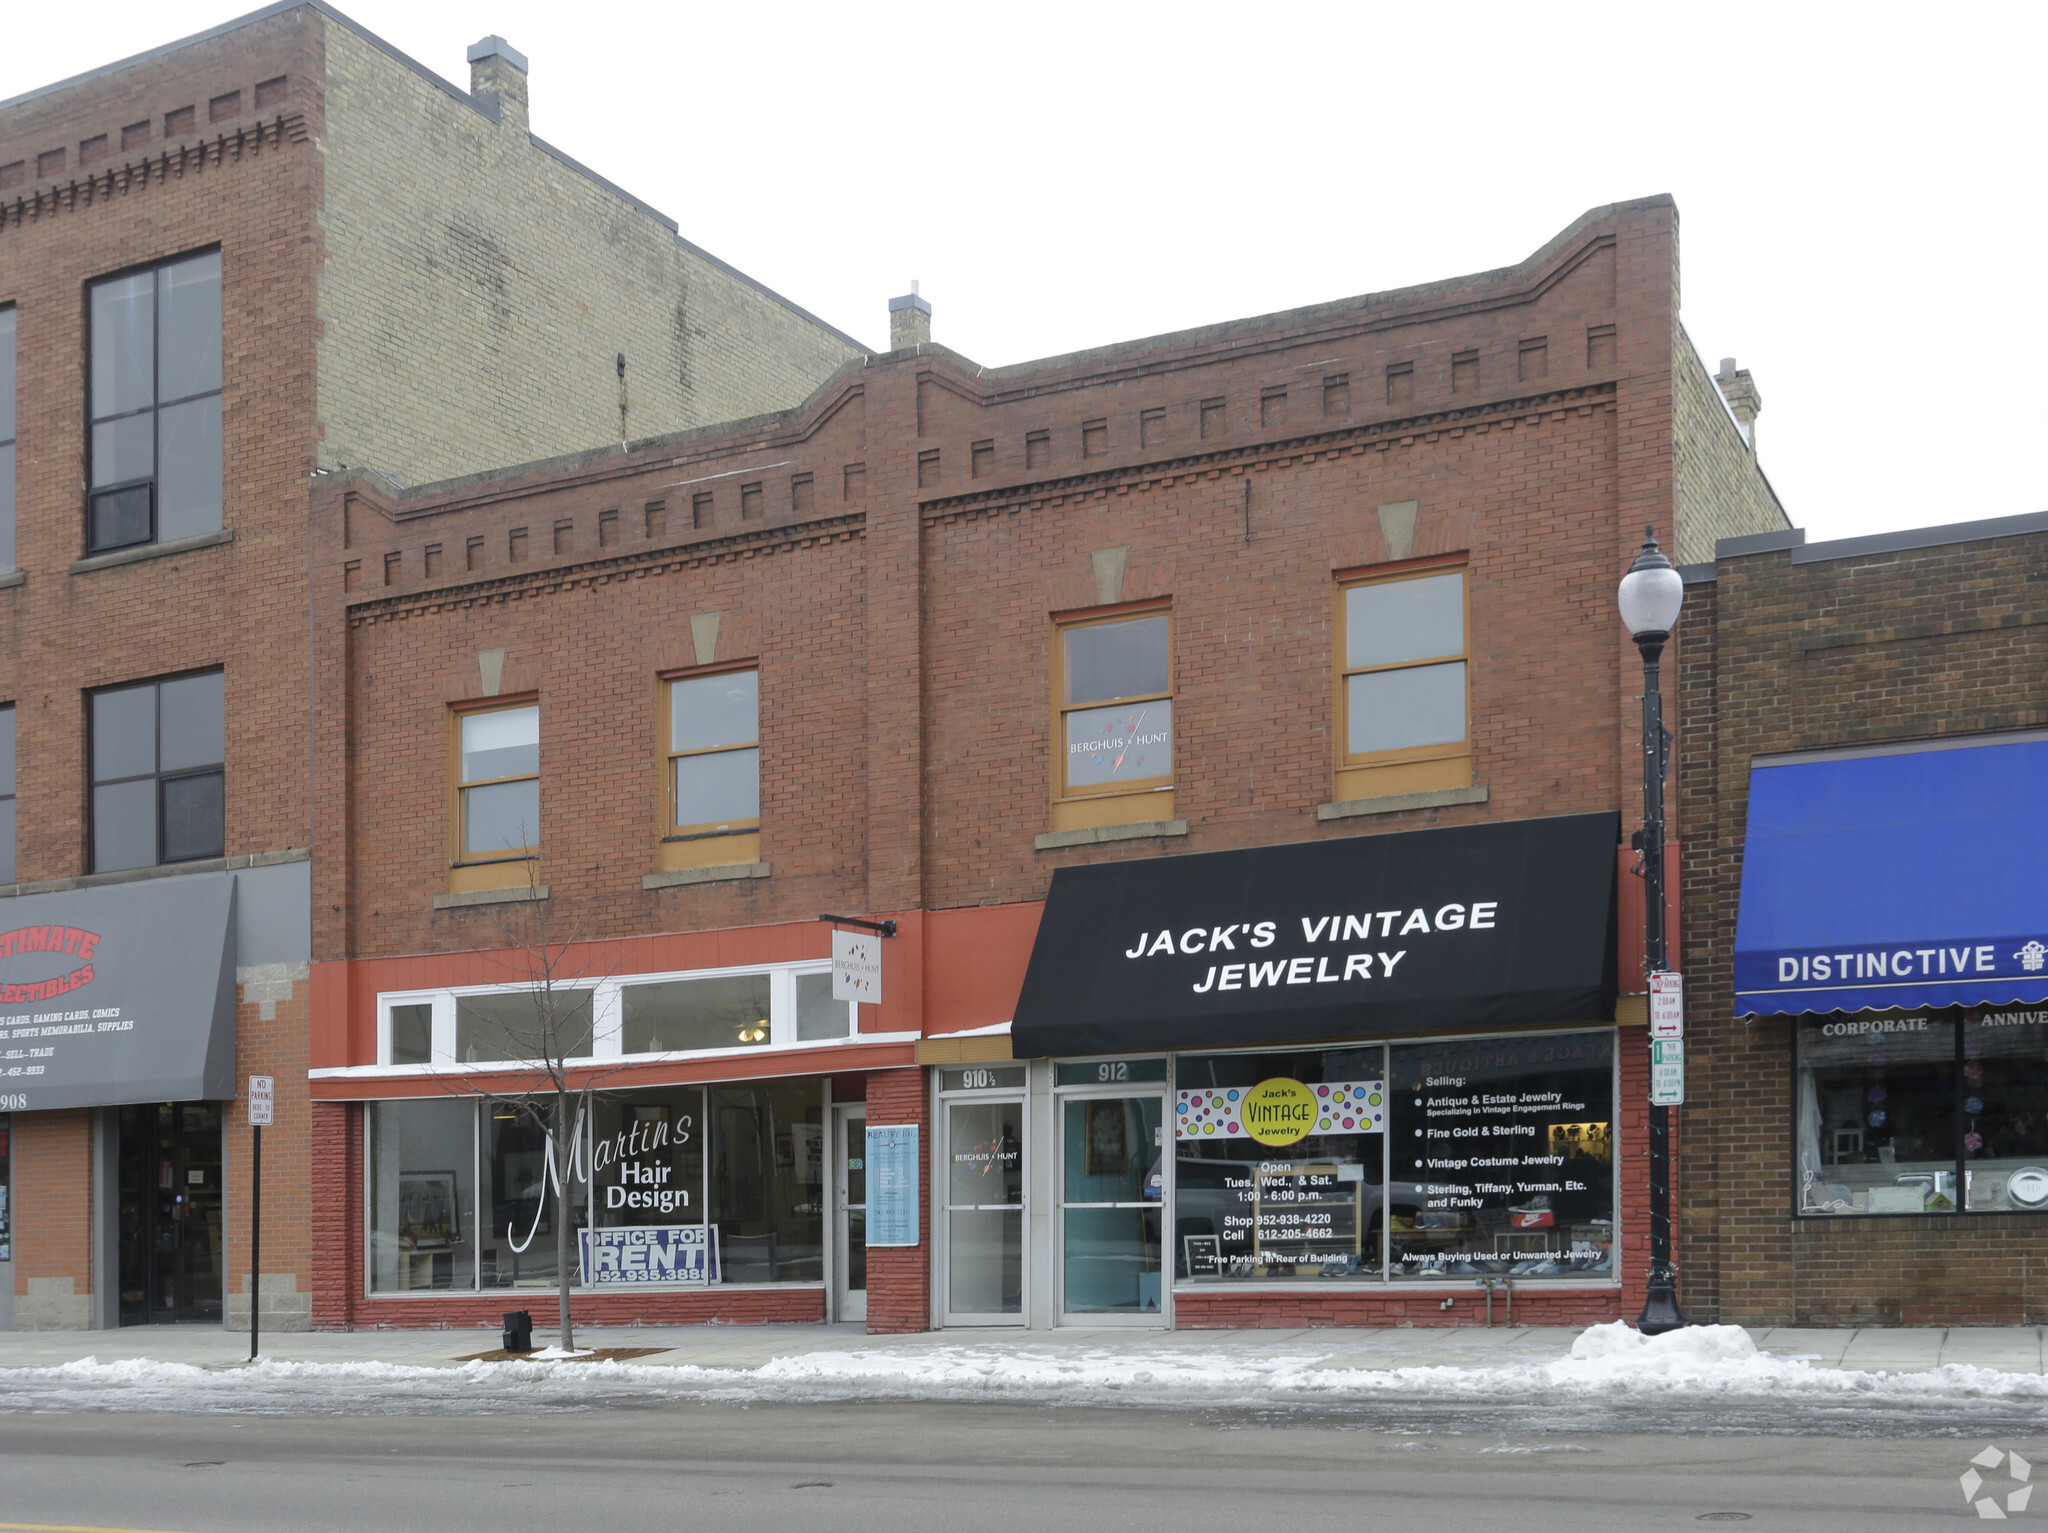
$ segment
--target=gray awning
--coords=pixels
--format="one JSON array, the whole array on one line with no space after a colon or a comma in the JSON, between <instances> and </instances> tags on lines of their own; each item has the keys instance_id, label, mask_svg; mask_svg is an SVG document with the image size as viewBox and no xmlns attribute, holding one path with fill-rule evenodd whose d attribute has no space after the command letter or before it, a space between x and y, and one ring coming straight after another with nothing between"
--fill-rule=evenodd
<instances>
[{"instance_id":1,"label":"gray awning","mask_svg":"<svg viewBox=\"0 0 2048 1533\"><path fill-rule=\"evenodd\" d=\"M147 881L0 901L0 1110L35 1110L228 1097L235 1095L234 879L224 874Z\"/></svg>"}]
</instances>

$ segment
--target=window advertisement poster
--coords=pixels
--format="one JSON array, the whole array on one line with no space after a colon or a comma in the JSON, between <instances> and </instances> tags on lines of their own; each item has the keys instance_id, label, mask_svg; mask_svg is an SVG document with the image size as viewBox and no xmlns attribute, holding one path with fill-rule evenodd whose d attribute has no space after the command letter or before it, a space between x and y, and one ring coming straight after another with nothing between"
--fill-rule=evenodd
<instances>
[{"instance_id":1,"label":"window advertisement poster","mask_svg":"<svg viewBox=\"0 0 2048 1533\"><path fill-rule=\"evenodd\" d=\"M920 1239L919 1179L919 1125L875 1125L865 1129L868 1193L866 1246L916 1246Z\"/></svg>"},{"instance_id":2,"label":"window advertisement poster","mask_svg":"<svg viewBox=\"0 0 2048 1533\"><path fill-rule=\"evenodd\" d=\"M1382 1140L1387 1119L1383 1048L1375 1045L1346 1050L1181 1056L1173 1108L1175 1145L1176 1277L1189 1282L1258 1282L1381 1278Z\"/></svg>"},{"instance_id":3,"label":"window advertisement poster","mask_svg":"<svg viewBox=\"0 0 2048 1533\"><path fill-rule=\"evenodd\" d=\"M590 1286L703 1285L718 1280L716 1228L699 1225L644 1225L578 1230L583 1281Z\"/></svg>"},{"instance_id":4,"label":"window advertisement poster","mask_svg":"<svg viewBox=\"0 0 2048 1533\"><path fill-rule=\"evenodd\" d=\"M1439 1279L1448 1277L1609 1275L1615 1271L1614 1034L1603 1032L1393 1046L1390 1051L1392 1174L1396 1191L1391 1210L1389 1275L1396 1279Z\"/></svg>"}]
</instances>

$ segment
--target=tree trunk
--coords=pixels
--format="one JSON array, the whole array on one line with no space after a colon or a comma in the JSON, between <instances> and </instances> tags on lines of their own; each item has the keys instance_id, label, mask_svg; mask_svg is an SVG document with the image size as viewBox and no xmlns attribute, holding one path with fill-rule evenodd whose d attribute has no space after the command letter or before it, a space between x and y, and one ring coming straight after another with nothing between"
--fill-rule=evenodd
<instances>
[{"instance_id":1,"label":"tree trunk","mask_svg":"<svg viewBox=\"0 0 2048 1533\"><path fill-rule=\"evenodd\" d=\"M558 1092L550 1132L556 1144L556 1162L560 1172L556 1226L559 1345L565 1352L575 1350L570 1293L571 1228L573 1212L573 1162L568 1151L574 1130L569 1121L567 1097Z\"/></svg>"}]
</instances>

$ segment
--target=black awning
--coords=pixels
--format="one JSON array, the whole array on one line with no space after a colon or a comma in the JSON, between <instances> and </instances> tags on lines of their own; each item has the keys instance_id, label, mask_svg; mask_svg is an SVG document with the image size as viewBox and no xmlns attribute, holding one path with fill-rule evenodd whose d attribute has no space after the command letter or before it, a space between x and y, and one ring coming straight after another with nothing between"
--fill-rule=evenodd
<instances>
[{"instance_id":1,"label":"black awning","mask_svg":"<svg viewBox=\"0 0 2048 1533\"><path fill-rule=\"evenodd\" d=\"M1615 876L1619 815L1589 814L1347 838L1342 840L1063 868L1054 877L1014 1019L1011 1044L1018 1057L1126 1052L1611 1019L1615 996Z\"/></svg>"}]
</instances>

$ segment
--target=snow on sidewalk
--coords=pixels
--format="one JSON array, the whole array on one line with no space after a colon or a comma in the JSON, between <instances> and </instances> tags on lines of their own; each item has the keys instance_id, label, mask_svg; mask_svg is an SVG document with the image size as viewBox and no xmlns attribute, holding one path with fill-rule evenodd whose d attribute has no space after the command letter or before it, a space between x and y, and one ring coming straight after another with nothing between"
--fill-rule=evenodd
<instances>
[{"instance_id":1,"label":"snow on sidewalk","mask_svg":"<svg viewBox=\"0 0 2048 1533\"><path fill-rule=\"evenodd\" d=\"M1958 1364L1911 1372L1823 1368L1762 1352L1741 1326L1701 1326L1650 1339L1616 1321L1581 1332L1565 1356L1542 1361L1456 1366L1330 1367L1327 1353L1076 1347L1006 1343L887 1346L799 1353L748 1368L567 1361L475 1362L443 1368L369 1361L261 1363L215 1368L146 1359L100 1362L94 1357L48 1367L0 1368L0 1412L89 1410L278 1413L528 1412L587 1409L631 1401L810 1402L871 1399L1167 1406L1363 1406L1378 1402L1526 1401L1532 1403L1729 1400L1932 1406L1969 1399L2048 1403L2048 1376Z\"/></svg>"}]
</instances>

